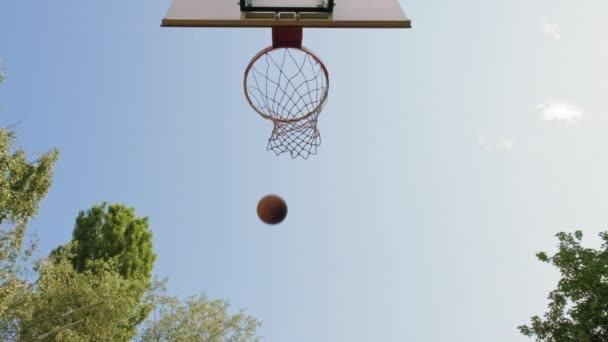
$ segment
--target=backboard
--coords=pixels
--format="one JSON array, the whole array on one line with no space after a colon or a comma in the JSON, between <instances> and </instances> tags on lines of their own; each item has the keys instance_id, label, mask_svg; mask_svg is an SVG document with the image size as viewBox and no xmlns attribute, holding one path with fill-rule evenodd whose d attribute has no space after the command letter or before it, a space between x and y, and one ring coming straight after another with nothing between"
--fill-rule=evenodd
<instances>
[{"instance_id":1,"label":"backboard","mask_svg":"<svg viewBox=\"0 0 608 342\"><path fill-rule=\"evenodd\" d=\"M411 28L411 23L403 11L398 0L172 0L171 6L162 22L162 27L308 27L331 28Z\"/></svg>"}]
</instances>

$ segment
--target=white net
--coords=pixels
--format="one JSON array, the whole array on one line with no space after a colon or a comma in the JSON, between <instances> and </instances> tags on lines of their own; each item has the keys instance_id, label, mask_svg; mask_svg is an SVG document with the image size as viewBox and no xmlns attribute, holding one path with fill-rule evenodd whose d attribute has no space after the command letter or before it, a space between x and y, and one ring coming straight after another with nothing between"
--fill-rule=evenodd
<instances>
[{"instance_id":1,"label":"white net","mask_svg":"<svg viewBox=\"0 0 608 342\"><path fill-rule=\"evenodd\" d=\"M328 73L322 62L311 52L303 48L267 48L254 57L246 71L244 85L246 95L250 104L261 116L272 121L274 125L273 132L268 143L268 149L274 151L277 155L283 153L290 153L292 158L302 157L306 159L311 155L316 153L321 141L317 125L318 117L327 99L329 84Z\"/></svg>"}]
</instances>

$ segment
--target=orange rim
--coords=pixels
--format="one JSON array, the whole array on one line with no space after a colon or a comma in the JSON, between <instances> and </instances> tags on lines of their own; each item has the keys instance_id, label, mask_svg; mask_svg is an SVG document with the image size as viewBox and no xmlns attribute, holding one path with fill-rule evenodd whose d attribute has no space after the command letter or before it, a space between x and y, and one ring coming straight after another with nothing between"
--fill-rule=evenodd
<instances>
[{"instance_id":1,"label":"orange rim","mask_svg":"<svg viewBox=\"0 0 608 342\"><path fill-rule=\"evenodd\" d=\"M257 53L252 59L245 70L244 80L243 85L246 98L251 107L261 116L266 119L274 122L285 123L291 123L303 120L320 111L323 107L328 97L329 83L329 76L328 71L324 64L316 54L304 47L296 48L289 47L288 49L293 49L300 50L311 56L321 67L326 79L326 87L319 105L313 110L298 118L290 119L278 119L266 114L258 109L253 103L249 95L247 84L248 76L253 64L263 56L274 50L285 49L284 47L276 48L270 46Z\"/></svg>"}]
</instances>

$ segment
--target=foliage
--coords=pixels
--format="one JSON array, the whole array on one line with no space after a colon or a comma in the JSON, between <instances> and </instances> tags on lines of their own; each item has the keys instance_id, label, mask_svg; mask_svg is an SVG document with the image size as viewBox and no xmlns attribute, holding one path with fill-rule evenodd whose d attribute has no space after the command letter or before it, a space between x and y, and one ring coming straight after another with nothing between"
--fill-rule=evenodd
<instances>
[{"instance_id":1,"label":"foliage","mask_svg":"<svg viewBox=\"0 0 608 342\"><path fill-rule=\"evenodd\" d=\"M81 272L89 270L94 271L109 264L122 276L126 279L150 279L156 256L152 248L152 233L148 227L148 217L135 217L135 210L120 204L104 204L94 206L89 210L80 212L76 220L76 224L73 233L73 238L69 249L72 254L71 260L76 271ZM53 252L58 253L61 248Z\"/></svg>"},{"instance_id":2,"label":"foliage","mask_svg":"<svg viewBox=\"0 0 608 342\"><path fill-rule=\"evenodd\" d=\"M46 195L51 185L52 179L52 171L58 157L58 151L54 150L42 155L35 162L28 162L25 152L21 149L11 152L11 147L16 134L8 130L0 129L0 225L6 224L11 225L22 239L27 222L36 215L40 202ZM21 246L21 239L9 240L15 245Z\"/></svg>"},{"instance_id":3,"label":"foliage","mask_svg":"<svg viewBox=\"0 0 608 342\"><path fill-rule=\"evenodd\" d=\"M53 169L58 157L57 149L41 155L34 161L29 163L23 150L11 148L15 137L13 132L0 129L0 339L8 341L28 341L34 339L65 341L129 341L136 336L137 328L145 319L153 307L153 299L160 304L160 321L148 321L141 336L142 341L203 341L242 342L259 341L254 335L260 322L241 311L233 315L228 314L229 304L222 300L208 301L205 296L191 297L183 303L172 297L156 295L164 283L150 279L156 256L152 249L152 234L148 228L148 218L136 218L134 209L121 205L104 203L78 214L71 242L54 250L49 258L39 262L35 270L39 275L37 283L31 283L26 266L35 248L35 241L25 246L24 240L27 224L37 213L40 201L44 198L51 185Z\"/></svg>"},{"instance_id":4,"label":"foliage","mask_svg":"<svg viewBox=\"0 0 608 342\"><path fill-rule=\"evenodd\" d=\"M26 317L20 317L20 334L21 340L28 341L50 333L50 337L57 341L129 341L133 336L133 332L128 328L132 325L133 307L141 306L139 294L146 290L148 286L140 281L124 279L121 275L111 269L97 269L95 273L91 271L78 272L73 268L72 263L64 256L51 258L46 262L40 264L39 269L40 277L37 283L36 290L29 298L28 303L30 311Z\"/></svg>"},{"instance_id":5,"label":"foliage","mask_svg":"<svg viewBox=\"0 0 608 342\"><path fill-rule=\"evenodd\" d=\"M262 323L251 316L245 314L243 310L231 315L229 311L230 306L228 302L220 299L210 301L203 293L198 296L191 296L182 302L175 297L163 296L156 299L159 317L158 319L148 319L138 341L143 342L178 341L198 342L249 342L260 341L255 335L256 330Z\"/></svg>"},{"instance_id":6,"label":"foliage","mask_svg":"<svg viewBox=\"0 0 608 342\"><path fill-rule=\"evenodd\" d=\"M119 204L104 204L94 206L89 210L80 212L77 218L71 242L52 251L51 255L56 258L69 260L75 272L95 276L113 272L126 282L136 287L127 294L132 298L128 307L131 312L129 319L120 329L126 330L114 336L113 341L124 340L124 336L135 337L137 326L145 320L151 309L151 305L142 303L144 296L152 287L152 270L156 256L152 248L152 234L148 227L148 217L139 218L135 216L135 210Z\"/></svg>"},{"instance_id":7,"label":"foliage","mask_svg":"<svg viewBox=\"0 0 608 342\"><path fill-rule=\"evenodd\" d=\"M23 305L18 305L23 301L23 297L29 290L31 285L24 280L26 270L25 265L32 255L37 241L33 241L24 248L24 240L27 223L36 215L40 202L46 195L51 185L53 169L59 154L57 150L53 150L40 156L32 163L27 160L25 152L21 149L12 150L12 146L15 138L15 133L5 129L0 129L0 330L8 329L7 324L12 325L11 320L7 318L19 315L24 309Z\"/></svg>"},{"instance_id":8,"label":"foliage","mask_svg":"<svg viewBox=\"0 0 608 342\"><path fill-rule=\"evenodd\" d=\"M560 270L562 277L556 289L549 294L549 310L542 319L537 316L532 317L530 326L519 326L520 332L529 337L535 337L536 341L553 342L603 342L608 341L608 232L604 232L599 235L604 242L600 250L596 250L582 247L581 243L583 235L581 231L577 231L573 234L561 233L557 234L559 241L559 250L552 258L543 252L536 254L540 261L552 264Z\"/></svg>"}]
</instances>

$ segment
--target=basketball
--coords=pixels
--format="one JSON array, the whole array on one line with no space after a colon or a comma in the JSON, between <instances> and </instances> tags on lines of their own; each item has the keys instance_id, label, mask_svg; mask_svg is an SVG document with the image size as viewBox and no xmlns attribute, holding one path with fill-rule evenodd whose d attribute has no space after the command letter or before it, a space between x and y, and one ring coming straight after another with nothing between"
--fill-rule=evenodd
<instances>
[{"instance_id":1,"label":"basketball","mask_svg":"<svg viewBox=\"0 0 608 342\"><path fill-rule=\"evenodd\" d=\"M288 211L286 202L280 197L276 195L267 195L261 198L257 206L257 214L260 219L265 223L273 225L280 223L284 220L286 216Z\"/></svg>"}]
</instances>

